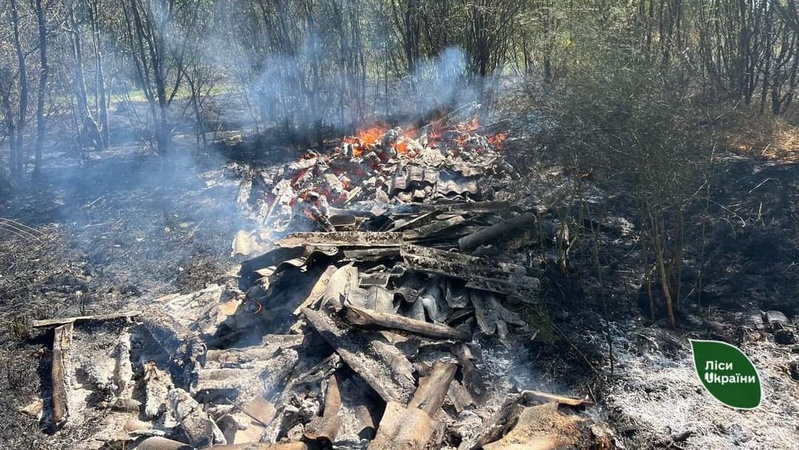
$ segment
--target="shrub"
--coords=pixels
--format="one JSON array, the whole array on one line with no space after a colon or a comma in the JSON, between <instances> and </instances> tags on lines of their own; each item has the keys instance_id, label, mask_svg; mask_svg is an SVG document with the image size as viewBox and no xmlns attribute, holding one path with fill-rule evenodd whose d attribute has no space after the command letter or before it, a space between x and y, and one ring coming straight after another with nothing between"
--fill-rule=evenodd
<instances>
[{"instance_id":1,"label":"shrub","mask_svg":"<svg viewBox=\"0 0 799 450\"><path fill-rule=\"evenodd\" d=\"M673 302L679 301L685 219L688 204L699 198L708 182L707 175L712 156L714 134L702 114L703 108L693 103L690 91L679 67L655 64L636 54L636 45L622 37L610 42L596 37L592 45L583 45L567 75L551 85L539 108L543 110L543 122L551 125L542 130L547 154L573 174L590 179L607 192L629 194L636 202L639 221L643 268L650 296L650 308L654 319L656 308L651 294L653 281L661 285L670 323L674 326Z\"/></svg>"}]
</instances>

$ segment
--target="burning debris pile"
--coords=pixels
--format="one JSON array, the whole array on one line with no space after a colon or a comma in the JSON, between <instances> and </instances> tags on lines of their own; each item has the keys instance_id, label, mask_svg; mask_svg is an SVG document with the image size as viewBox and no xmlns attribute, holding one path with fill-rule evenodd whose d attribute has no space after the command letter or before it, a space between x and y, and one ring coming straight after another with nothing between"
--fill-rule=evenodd
<instances>
[{"instance_id":1,"label":"burning debris pile","mask_svg":"<svg viewBox=\"0 0 799 450\"><path fill-rule=\"evenodd\" d=\"M359 219L365 216L380 216L401 205L416 204L439 204L443 202L470 202L494 198L494 188L515 177L516 171L505 162L498 150L506 137L501 132L488 139L478 134L479 125L476 119L445 128L446 120L442 120L417 130L411 129L374 127L362 131L355 137L345 137L332 153L324 155L309 150L300 160L274 170L248 170L238 198L254 220L268 230L268 240L287 232L319 227L325 231L354 229Z\"/></svg>"},{"instance_id":2,"label":"burning debris pile","mask_svg":"<svg viewBox=\"0 0 799 450\"><path fill-rule=\"evenodd\" d=\"M497 150L502 137L486 138L476 133L477 124L470 122L446 128L421 130L411 134L398 129L370 130L343 141L330 156L309 152L300 160L278 171L249 171L239 199L268 231L240 232L233 251L261 254L242 263L238 282L156 300L150 309L134 315L136 324L117 324L111 362L88 361L70 341L74 322L117 319L113 317L78 318L57 328L56 341L60 364L53 367L55 422L59 426L86 414L86 408L74 408L76 383L95 396L95 405L115 410L95 436L96 448L175 449L189 447L284 449L331 448L407 449L612 448L610 435L579 411L592 404L589 400L559 396L532 389L534 380L520 381L508 372L521 341L536 334L520 313L534 303L539 285L537 263L528 249L553 240L561 229L510 199L503 189L516 175ZM51 321L36 326L60 325Z\"/></svg>"}]
</instances>

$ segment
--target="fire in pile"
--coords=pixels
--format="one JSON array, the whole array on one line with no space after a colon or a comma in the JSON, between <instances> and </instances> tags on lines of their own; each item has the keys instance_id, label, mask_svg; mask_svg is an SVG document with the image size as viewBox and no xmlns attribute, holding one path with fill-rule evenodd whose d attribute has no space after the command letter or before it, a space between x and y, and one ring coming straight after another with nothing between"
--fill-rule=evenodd
<instances>
[{"instance_id":1,"label":"fire in pile","mask_svg":"<svg viewBox=\"0 0 799 450\"><path fill-rule=\"evenodd\" d=\"M57 326L53 370L53 419L59 426L84 419L89 414L87 390L94 394L95 406L111 409L95 437L96 448L172 449L189 447L282 449L331 448L403 449L612 448L611 435L581 412L593 402L536 390L534 378L521 383L509 375L509 362L501 359L536 334L519 313L534 303L539 284L535 247L556 241L563 230L517 198L511 187L518 174L501 156L502 135L483 137L476 120L450 124L444 120L419 130L371 129L343 141L329 154L306 153L302 159L277 170L247 169L238 200L262 228L236 235L233 253L260 254L243 262L238 279L194 293L160 298L148 309L113 323L113 317L90 317L38 322L35 326ZM107 362L89 361L70 340L102 319L119 339Z\"/></svg>"}]
</instances>

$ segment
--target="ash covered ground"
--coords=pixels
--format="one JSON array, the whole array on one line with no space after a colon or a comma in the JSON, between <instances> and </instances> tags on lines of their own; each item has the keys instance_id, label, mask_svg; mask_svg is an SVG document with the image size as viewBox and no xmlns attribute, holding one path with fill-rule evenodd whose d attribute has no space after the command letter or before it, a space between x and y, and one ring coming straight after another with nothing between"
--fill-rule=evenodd
<instances>
[{"instance_id":1,"label":"ash covered ground","mask_svg":"<svg viewBox=\"0 0 799 450\"><path fill-rule=\"evenodd\" d=\"M717 166L720 176L706 249L708 262L701 294L688 295L680 310L677 330L669 329L664 319L652 324L642 300L642 276L632 214L621 201L607 215L619 219L600 236L603 283L592 273L591 243L573 248L568 275L557 267L547 267L541 299L548 319L531 313L527 318L542 331L521 353L497 351L488 359L510 375L508 381L566 395L589 396L597 402L583 414L608 425L618 448L724 449L729 448L799 448L796 418L799 414L799 347L793 342L776 343L772 327L752 320L766 310L780 311L790 320L783 328L794 332L799 308L796 298L799 275L796 219L799 172L794 165L732 157ZM79 442L93 436L103 425L101 412L85 411L83 423L57 431L20 413L19 409L48 394L50 332L28 332L26 320L102 313L147 307L154 299L175 292L188 293L233 279L242 259L231 256L231 240L238 230L249 227L235 203L240 181L236 169L217 156L186 156L166 161L132 145L98 156L86 167L79 167L71 155L51 152L42 180L12 199L4 200L0 212L0 259L0 316L6 325L0 332L0 424L0 439L9 448L77 448ZM735 344L751 357L763 380L765 396L760 410L734 411L715 402L702 388L692 368L688 338L720 339ZM520 191L543 198L570 180L555 168L539 168L537 175L519 184ZM112 344L118 329L111 325L85 329L77 341L92 342L99 353ZM697 276L698 248L687 250L686 279ZM285 153L285 160L296 159L301 153ZM176 155L189 155L189 149L177 149Z\"/></svg>"}]
</instances>

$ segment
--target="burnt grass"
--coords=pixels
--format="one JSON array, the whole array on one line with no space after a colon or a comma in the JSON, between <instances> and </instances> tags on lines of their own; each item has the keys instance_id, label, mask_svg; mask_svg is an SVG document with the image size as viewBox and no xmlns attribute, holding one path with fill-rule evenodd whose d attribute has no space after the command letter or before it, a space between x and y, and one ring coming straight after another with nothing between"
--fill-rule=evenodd
<instances>
[{"instance_id":1,"label":"burnt grass","mask_svg":"<svg viewBox=\"0 0 799 450\"><path fill-rule=\"evenodd\" d=\"M799 318L799 235L799 167L796 163L746 157L730 154L716 165L709 200L699 199L688 207L686 214L685 241L681 301L676 305L678 329L691 330L695 328L686 319L687 314L714 321L713 314L744 313L771 310L781 311L789 318ZM624 237L615 230L604 228L599 238L603 285L599 286L593 259L593 238L587 224L580 232L584 235L577 246L570 250L570 265L568 273L550 269L543 285L550 306L556 310L558 304L575 311L581 305L593 306L591 313L602 313L603 306L610 309L610 318L650 316L647 296L644 288L639 245L633 235ZM624 218L636 226L637 220L633 201L621 192L610 204L608 216ZM653 288L657 311L655 324L665 326L665 307L661 289L655 280ZM702 237L702 223L706 228Z\"/></svg>"},{"instance_id":2,"label":"burnt grass","mask_svg":"<svg viewBox=\"0 0 799 450\"><path fill-rule=\"evenodd\" d=\"M21 188L14 197L0 202L0 317L0 424L0 440L5 448L54 448L56 436L47 437L48 429L17 411L43 394L46 405L49 375L49 352L53 332L31 330L27 325L34 319L108 313L145 307L153 298L173 292L191 292L221 281L224 274L234 270L238 261L230 256L232 235L246 224L236 209L235 197L237 190L234 182L208 187L199 174L210 170L216 183L234 176L221 170L223 161L216 157L191 155L187 149L177 149L174 157L162 158L134 147L119 147L91 160L86 167L80 167L75 157L66 153L52 153L40 177Z\"/></svg>"},{"instance_id":3,"label":"burnt grass","mask_svg":"<svg viewBox=\"0 0 799 450\"><path fill-rule=\"evenodd\" d=\"M89 432L83 429L67 438L17 411L41 395L47 404L51 332L30 330L31 319L105 313L146 307L149 301L171 292L191 292L224 280L242 260L230 256L231 240L237 230L251 227L238 212L236 174L221 169L227 158L194 155L186 144L168 158L156 156L136 145L115 147L81 168L73 154L52 152L40 177L22 187L13 197L0 200L0 373L0 440L5 448L57 448ZM789 318L799 314L799 238L796 222L799 211L799 170L792 164L733 156L719 163L710 204L697 205L687 239L684 289L689 292L679 306L678 327L686 333L730 340L733 334L720 335L687 319L691 317L732 322L736 313L774 309L784 312ZM609 355L601 339L585 342L586 333L602 337L604 316L612 320L634 318L651 327L641 290L640 254L633 236L615 236L608 230L601 237L602 284L594 272L589 238L573 250L568 273L555 266L544 267L542 299L543 310L529 311L527 317L543 330L533 352L553 385L588 384L591 395L602 400L602 381L591 369L602 366ZM696 289L701 251L700 220L706 223L703 289ZM619 202L611 214L637 223L629 203ZM217 183L210 187L201 175L209 173ZM667 326L662 310L654 326Z\"/></svg>"}]
</instances>

